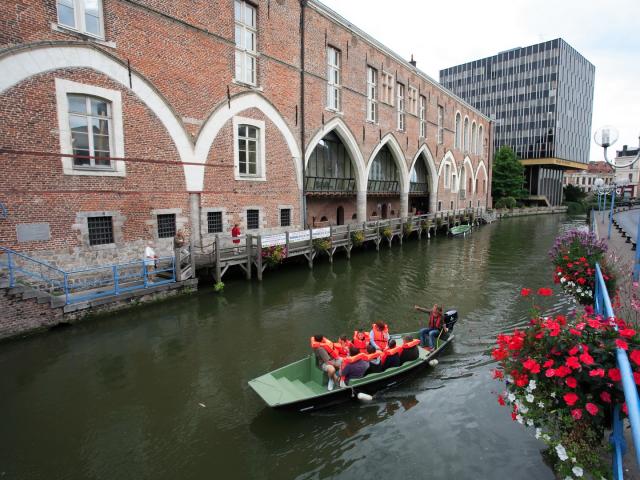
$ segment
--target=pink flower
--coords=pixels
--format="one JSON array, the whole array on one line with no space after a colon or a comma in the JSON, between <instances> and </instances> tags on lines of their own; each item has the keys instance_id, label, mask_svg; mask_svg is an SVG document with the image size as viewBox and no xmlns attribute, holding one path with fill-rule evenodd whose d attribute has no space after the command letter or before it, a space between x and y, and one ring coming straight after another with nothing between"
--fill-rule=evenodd
<instances>
[{"instance_id":1,"label":"pink flower","mask_svg":"<svg viewBox=\"0 0 640 480\"><path fill-rule=\"evenodd\" d=\"M603 378L605 375L605 371L601 368L597 368L599 369L594 369L589 372L589 376L591 377L595 377L597 376Z\"/></svg>"},{"instance_id":2,"label":"pink flower","mask_svg":"<svg viewBox=\"0 0 640 480\"><path fill-rule=\"evenodd\" d=\"M575 393L569 392L571 393L566 393L563 397L568 406L572 406L576 403L579 397Z\"/></svg>"},{"instance_id":3,"label":"pink flower","mask_svg":"<svg viewBox=\"0 0 640 480\"><path fill-rule=\"evenodd\" d=\"M540 366L534 359L528 358L527 360L522 363L523 367L528 370L532 373L536 374L540 372Z\"/></svg>"},{"instance_id":4,"label":"pink flower","mask_svg":"<svg viewBox=\"0 0 640 480\"><path fill-rule=\"evenodd\" d=\"M565 379L565 383L571 388L576 388L577 384L577 380L573 377L568 377Z\"/></svg>"},{"instance_id":5,"label":"pink flower","mask_svg":"<svg viewBox=\"0 0 640 480\"><path fill-rule=\"evenodd\" d=\"M497 399L499 404L499 405L504 406L506 405L505 401L502 395L498 395Z\"/></svg>"},{"instance_id":6,"label":"pink flower","mask_svg":"<svg viewBox=\"0 0 640 480\"><path fill-rule=\"evenodd\" d=\"M582 410L580 409L574 409L570 411L572 416L575 420L580 420L582 417Z\"/></svg>"},{"instance_id":7,"label":"pink flower","mask_svg":"<svg viewBox=\"0 0 640 480\"><path fill-rule=\"evenodd\" d=\"M576 369L580 368L580 364L578 358L579 357L571 356L569 357L568 357L566 362L566 366L572 368L572 369Z\"/></svg>"},{"instance_id":8,"label":"pink flower","mask_svg":"<svg viewBox=\"0 0 640 480\"><path fill-rule=\"evenodd\" d=\"M594 416L598 413L599 409L598 408L595 404L591 403L587 403L585 406L585 409L593 416Z\"/></svg>"},{"instance_id":9,"label":"pink flower","mask_svg":"<svg viewBox=\"0 0 640 480\"><path fill-rule=\"evenodd\" d=\"M543 368L548 368L554 365L554 360L553 359L549 359L543 364Z\"/></svg>"},{"instance_id":10,"label":"pink flower","mask_svg":"<svg viewBox=\"0 0 640 480\"><path fill-rule=\"evenodd\" d=\"M602 401L607 403L611 403L611 396L608 392L604 391L602 393L601 391L600 397Z\"/></svg>"},{"instance_id":11,"label":"pink flower","mask_svg":"<svg viewBox=\"0 0 640 480\"><path fill-rule=\"evenodd\" d=\"M555 370L553 369L547 369L545 373L546 377L550 378L555 376Z\"/></svg>"}]
</instances>

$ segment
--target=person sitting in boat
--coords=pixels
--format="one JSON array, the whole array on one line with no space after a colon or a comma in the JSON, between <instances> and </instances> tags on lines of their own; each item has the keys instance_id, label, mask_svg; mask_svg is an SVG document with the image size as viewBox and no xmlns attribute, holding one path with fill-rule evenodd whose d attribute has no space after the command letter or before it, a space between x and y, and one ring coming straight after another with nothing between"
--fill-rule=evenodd
<instances>
[{"instance_id":1,"label":"person sitting in boat","mask_svg":"<svg viewBox=\"0 0 640 480\"><path fill-rule=\"evenodd\" d=\"M349 348L351 345L351 343L346 335L341 335L338 340L334 345L337 350L341 358L347 357L349 354Z\"/></svg>"},{"instance_id":2,"label":"person sitting in boat","mask_svg":"<svg viewBox=\"0 0 640 480\"><path fill-rule=\"evenodd\" d=\"M408 335L403 338L402 349L400 356L400 363L403 364L406 362L415 360L419 358L418 344L420 344L420 340L416 339L409 335Z\"/></svg>"},{"instance_id":3,"label":"person sitting in boat","mask_svg":"<svg viewBox=\"0 0 640 480\"><path fill-rule=\"evenodd\" d=\"M388 343L388 348L383 352L381 361L385 370L389 368L396 367L400 366L400 354L402 350L402 346L396 346L395 340L391 339Z\"/></svg>"},{"instance_id":4,"label":"person sitting in boat","mask_svg":"<svg viewBox=\"0 0 640 480\"><path fill-rule=\"evenodd\" d=\"M378 319L372 326L372 328L369 334L370 342L377 350L383 351L387 349L389 340L388 326L382 321Z\"/></svg>"},{"instance_id":5,"label":"person sitting in boat","mask_svg":"<svg viewBox=\"0 0 640 480\"><path fill-rule=\"evenodd\" d=\"M342 361L333 343L321 334L318 334L311 337L311 346L313 349L316 356L316 362L317 366L327 373L329 378L327 387L329 391L333 390L335 385L339 380L336 371L340 368Z\"/></svg>"},{"instance_id":6,"label":"person sitting in boat","mask_svg":"<svg viewBox=\"0 0 640 480\"><path fill-rule=\"evenodd\" d=\"M384 368L381 362L382 353L376 349L372 344L367 344L366 351L368 355L369 367L366 373L369 374L374 373L378 373L384 371Z\"/></svg>"},{"instance_id":7,"label":"person sitting in boat","mask_svg":"<svg viewBox=\"0 0 640 480\"><path fill-rule=\"evenodd\" d=\"M433 350L435 344L435 340L440 334L440 330L449 331L443 321L443 313L442 315L443 308L435 303L431 311L417 305L414 306L415 309L430 314L428 327L420 329L419 334L421 346L428 350Z\"/></svg>"},{"instance_id":8,"label":"person sitting in boat","mask_svg":"<svg viewBox=\"0 0 640 480\"><path fill-rule=\"evenodd\" d=\"M356 347L352 346L349 349L349 356L343 359L341 371L340 370L341 381L340 386L344 387L348 385L350 379L356 379L364 377L369 367L368 355L360 352Z\"/></svg>"},{"instance_id":9,"label":"person sitting in boat","mask_svg":"<svg viewBox=\"0 0 640 480\"><path fill-rule=\"evenodd\" d=\"M354 332L352 341L352 345L359 349L360 353L367 353L367 346L369 343L367 339L367 335L364 329L359 329ZM375 347L374 350L375 352Z\"/></svg>"}]
</instances>

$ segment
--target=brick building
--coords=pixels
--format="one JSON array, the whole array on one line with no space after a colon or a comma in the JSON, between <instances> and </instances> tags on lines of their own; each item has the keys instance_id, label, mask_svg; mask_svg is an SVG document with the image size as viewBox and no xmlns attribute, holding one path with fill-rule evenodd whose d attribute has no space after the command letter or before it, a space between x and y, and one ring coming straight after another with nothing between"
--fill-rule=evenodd
<instances>
[{"instance_id":1,"label":"brick building","mask_svg":"<svg viewBox=\"0 0 640 480\"><path fill-rule=\"evenodd\" d=\"M613 168L607 163L603 161L593 161L588 164L587 170L567 170L563 179L564 186L569 185L573 185L579 188L586 193L592 192L596 191L596 179L602 179L604 185L609 185L614 183L615 176Z\"/></svg>"},{"instance_id":2,"label":"brick building","mask_svg":"<svg viewBox=\"0 0 640 480\"><path fill-rule=\"evenodd\" d=\"M252 3L241 0L7 0L0 11L0 151L4 174L0 180L0 202L7 208L6 218L0 220L0 244L66 265L140 257L145 240L154 239L161 250L169 251L174 231L182 228L198 243L206 243L216 232L228 232L237 221L244 232L270 231L312 225L404 216L411 212L484 207L490 204L491 127L488 118L349 22L315 0L262 0ZM454 119L461 116L470 125L464 145L454 145Z\"/></svg>"}]
</instances>

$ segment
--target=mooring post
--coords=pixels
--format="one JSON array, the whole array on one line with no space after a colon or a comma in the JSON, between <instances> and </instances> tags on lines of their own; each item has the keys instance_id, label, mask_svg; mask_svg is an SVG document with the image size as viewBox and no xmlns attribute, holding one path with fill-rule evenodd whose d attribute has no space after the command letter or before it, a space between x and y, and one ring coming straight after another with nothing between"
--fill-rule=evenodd
<instances>
[{"instance_id":1,"label":"mooring post","mask_svg":"<svg viewBox=\"0 0 640 480\"><path fill-rule=\"evenodd\" d=\"M346 248L347 252L347 259L350 259L350 253L352 246L351 233L350 224L347 224L347 244Z\"/></svg>"},{"instance_id":2,"label":"mooring post","mask_svg":"<svg viewBox=\"0 0 640 480\"><path fill-rule=\"evenodd\" d=\"M215 251L215 276L216 282L220 282L222 277L220 261L220 239L219 234L215 234L215 243L214 247Z\"/></svg>"},{"instance_id":3,"label":"mooring post","mask_svg":"<svg viewBox=\"0 0 640 480\"><path fill-rule=\"evenodd\" d=\"M250 280L252 275L252 246L253 238L251 234L247 234L245 242L246 264L246 276L247 280Z\"/></svg>"},{"instance_id":4,"label":"mooring post","mask_svg":"<svg viewBox=\"0 0 640 480\"><path fill-rule=\"evenodd\" d=\"M380 251L379 250L380 237L379 220L376 220L376 232L377 236L376 243L376 250Z\"/></svg>"},{"instance_id":5,"label":"mooring post","mask_svg":"<svg viewBox=\"0 0 640 480\"><path fill-rule=\"evenodd\" d=\"M329 235L330 246L327 252L329 256L329 259L330 263L333 263L333 230L332 225L329 226L330 230L330 237Z\"/></svg>"},{"instance_id":6,"label":"mooring post","mask_svg":"<svg viewBox=\"0 0 640 480\"><path fill-rule=\"evenodd\" d=\"M308 260L308 265L311 270L313 267L313 258L314 254L313 241L313 231L311 227L309 230L309 250L307 258Z\"/></svg>"},{"instance_id":7,"label":"mooring post","mask_svg":"<svg viewBox=\"0 0 640 480\"><path fill-rule=\"evenodd\" d=\"M263 272L263 267L262 248L261 235L258 235L257 238L256 258L257 264L257 272L258 280L262 282Z\"/></svg>"}]
</instances>

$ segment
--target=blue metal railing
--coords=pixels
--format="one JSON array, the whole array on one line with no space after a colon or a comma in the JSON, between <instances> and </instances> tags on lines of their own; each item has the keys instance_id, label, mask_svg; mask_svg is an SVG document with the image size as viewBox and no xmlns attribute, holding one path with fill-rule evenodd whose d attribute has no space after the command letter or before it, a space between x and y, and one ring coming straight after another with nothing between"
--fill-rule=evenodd
<instances>
[{"instance_id":1,"label":"blue metal railing","mask_svg":"<svg viewBox=\"0 0 640 480\"><path fill-rule=\"evenodd\" d=\"M11 288L21 284L45 291L53 296L64 296L66 305L117 295L128 292L176 282L176 266L174 257L160 257L152 263L144 260L66 271L7 248L0 246L0 272L7 271L8 284Z\"/></svg>"},{"instance_id":2,"label":"blue metal railing","mask_svg":"<svg viewBox=\"0 0 640 480\"><path fill-rule=\"evenodd\" d=\"M616 362L620 371L625 399L627 406L633 441L636 453L636 460L640 466L640 405L637 388L634 381L632 369L626 351L620 348L616 348ZM626 451L626 442L623 435L623 426L620 417L620 405L615 405L614 410L612 430L610 441L614 448L614 478L619 479L623 478L622 458ZM607 319L614 319L615 317L610 299L601 270L600 265L596 263L594 306L596 313Z\"/></svg>"}]
</instances>

